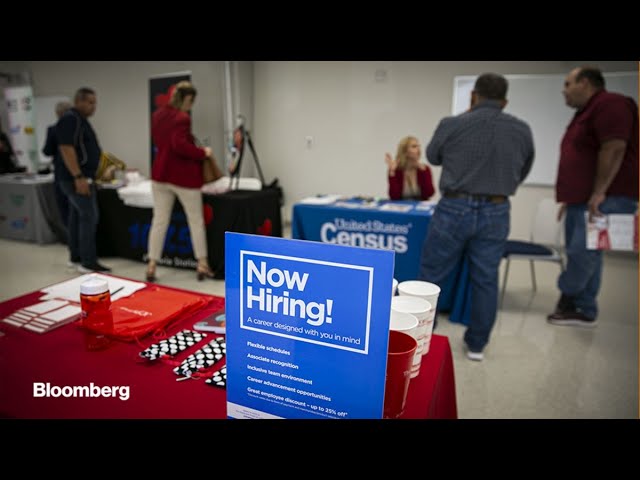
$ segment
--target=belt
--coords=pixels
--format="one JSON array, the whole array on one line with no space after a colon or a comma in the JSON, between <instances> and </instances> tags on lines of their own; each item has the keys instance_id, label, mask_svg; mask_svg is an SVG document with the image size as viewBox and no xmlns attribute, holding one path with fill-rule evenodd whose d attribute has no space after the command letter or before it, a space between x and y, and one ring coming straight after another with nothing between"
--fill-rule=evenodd
<instances>
[{"instance_id":1,"label":"belt","mask_svg":"<svg viewBox=\"0 0 640 480\"><path fill-rule=\"evenodd\" d=\"M471 194L463 192L447 192L443 194L445 198L461 199L465 199L479 201L483 201L493 203L502 203L507 201L507 196L503 195L491 195L475 194Z\"/></svg>"}]
</instances>

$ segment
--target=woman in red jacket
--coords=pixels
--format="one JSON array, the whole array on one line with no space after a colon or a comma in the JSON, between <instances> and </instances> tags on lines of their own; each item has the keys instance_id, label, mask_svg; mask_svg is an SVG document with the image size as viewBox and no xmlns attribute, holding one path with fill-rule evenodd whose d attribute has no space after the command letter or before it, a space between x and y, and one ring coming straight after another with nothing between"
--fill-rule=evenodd
<instances>
[{"instance_id":1,"label":"woman in red jacket","mask_svg":"<svg viewBox=\"0 0 640 480\"><path fill-rule=\"evenodd\" d=\"M203 161L212 161L214 169L221 175L209 147L197 147L191 131L191 119L188 113L191 110L197 91L189 81L180 81L175 87L168 104L155 111L152 117L152 136L157 152L152 168L153 216L149 235L148 250L149 260L146 277L148 281L156 281L156 263L161 257L166 234L176 196L181 203L186 214L195 256L197 260L197 280L215 277L208 263L206 235L203 216L203 206L201 188L203 184Z\"/></svg>"},{"instance_id":2,"label":"woman in red jacket","mask_svg":"<svg viewBox=\"0 0 640 480\"><path fill-rule=\"evenodd\" d=\"M385 155L385 160L388 166L389 198L393 200L428 200L435 192L432 180L431 169L424 163L420 163L421 150L418 140L412 136L408 136L399 141L395 161L388 152Z\"/></svg>"}]
</instances>

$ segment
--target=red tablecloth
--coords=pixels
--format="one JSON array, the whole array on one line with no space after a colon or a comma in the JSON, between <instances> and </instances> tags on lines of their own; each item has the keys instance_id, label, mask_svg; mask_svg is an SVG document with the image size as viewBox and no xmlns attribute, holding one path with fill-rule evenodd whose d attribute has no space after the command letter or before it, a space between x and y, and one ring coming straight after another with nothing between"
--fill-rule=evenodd
<instances>
[{"instance_id":1,"label":"red tablecloth","mask_svg":"<svg viewBox=\"0 0 640 480\"><path fill-rule=\"evenodd\" d=\"M401 418L408 419L457 419L457 406L453 363L450 345L447 337L438 335L432 335L429 352L423 357L419 376L411 380L405 410Z\"/></svg>"},{"instance_id":2,"label":"red tablecloth","mask_svg":"<svg viewBox=\"0 0 640 480\"><path fill-rule=\"evenodd\" d=\"M154 363L141 363L137 353L154 342L150 336L143 340L143 344L116 342L106 350L91 353L84 349L83 332L76 324L70 324L41 335L0 322L0 329L5 335L0 337L0 417L64 419L70 418L173 419L205 419L226 418L226 390L209 386L202 380L186 380L177 382L171 365L159 361ZM433 335L430 352L423 359L420 375L411 381L407 403L403 418L457 418L454 374L450 347L446 337ZM130 386L130 397L126 401L111 397L82 397L34 398L34 382L49 383L53 386L79 386L93 384L99 386ZM169 335L187 328L224 305L224 298L211 296L211 303L199 312L177 322L168 331ZM37 302L42 292L34 292L0 303L0 319L19 309ZM179 361L194 351L191 347L175 358ZM217 336L211 333L202 343ZM223 360L214 369L225 365Z\"/></svg>"}]
</instances>

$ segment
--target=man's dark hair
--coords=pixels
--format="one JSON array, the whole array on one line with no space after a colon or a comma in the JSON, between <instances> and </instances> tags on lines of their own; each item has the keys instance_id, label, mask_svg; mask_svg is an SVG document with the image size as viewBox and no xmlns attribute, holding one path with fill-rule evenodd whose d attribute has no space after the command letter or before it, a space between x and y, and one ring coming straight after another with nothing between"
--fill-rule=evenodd
<instances>
[{"instance_id":1,"label":"man's dark hair","mask_svg":"<svg viewBox=\"0 0 640 480\"><path fill-rule=\"evenodd\" d=\"M84 100L88 95L95 95L95 91L93 89L86 87L82 87L77 90L74 99L74 101Z\"/></svg>"},{"instance_id":2,"label":"man's dark hair","mask_svg":"<svg viewBox=\"0 0 640 480\"><path fill-rule=\"evenodd\" d=\"M590 66L585 66L580 68L580 69L576 76L576 82L585 79L594 87L597 89L601 89L605 87L605 80L600 69Z\"/></svg>"},{"instance_id":3,"label":"man's dark hair","mask_svg":"<svg viewBox=\"0 0 640 480\"><path fill-rule=\"evenodd\" d=\"M484 98L494 100L505 100L508 87L508 83L505 77L501 75L493 73L484 73L478 77L475 83L474 90L476 94Z\"/></svg>"}]
</instances>

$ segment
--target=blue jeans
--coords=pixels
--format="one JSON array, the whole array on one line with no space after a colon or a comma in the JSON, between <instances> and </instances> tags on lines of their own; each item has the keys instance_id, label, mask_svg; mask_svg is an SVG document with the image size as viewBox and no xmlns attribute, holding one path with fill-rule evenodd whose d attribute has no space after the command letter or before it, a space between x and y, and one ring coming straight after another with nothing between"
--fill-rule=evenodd
<instances>
[{"instance_id":1,"label":"blue jeans","mask_svg":"<svg viewBox=\"0 0 640 480\"><path fill-rule=\"evenodd\" d=\"M60 185L60 181L54 179L54 186L56 202L58 207L59 212L61 221L64 226L64 231L65 243L69 244L68 233L69 206L69 202L66 195L62 190Z\"/></svg>"},{"instance_id":2,"label":"blue jeans","mask_svg":"<svg viewBox=\"0 0 640 480\"><path fill-rule=\"evenodd\" d=\"M90 184L90 196L76 194L74 182L65 181L61 181L60 186L69 201L69 216L67 225L69 234L68 244L70 253L70 259L73 261L79 261L86 266L91 266L97 264L96 241L96 233L99 216L97 201L97 195L95 184Z\"/></svg>"},{"instance_id":3,"label":"blue jeans","mask_svg":"<svg viewBox=\"0 0 640 480\"><path fill-rule=\"evenodd\" d=\"M498 204L475 200L442 198L439 202L430 223L422 250L419 279L441 285L461 258L466 255L469 261L469 271L471 286L471 319L463 339L471 351L481 352L489 341L490 334L495 321L498 297L498 272L510 226L510 204L509 200Z\"/></svg>"},{"instance_id":4,"label":"blue jeans","mask_svg":"<svg viewBox=\"0 0 640 480\"><path fill-rule=\"evenodd\" d=\"M586 250L586 228L585 213L587 209L587 204L567 204L565 227L565 241L567 260L567 268L558 278L558 287L563 294L573 297L576 308L586 316L595 319L598 313L596 298L600 288L602 269L602 250ZM630 197L608 196L598 209L605 214L615 213L628 214L636 213L637 205L637 200Z\"/></svg>"}]
</instances>

